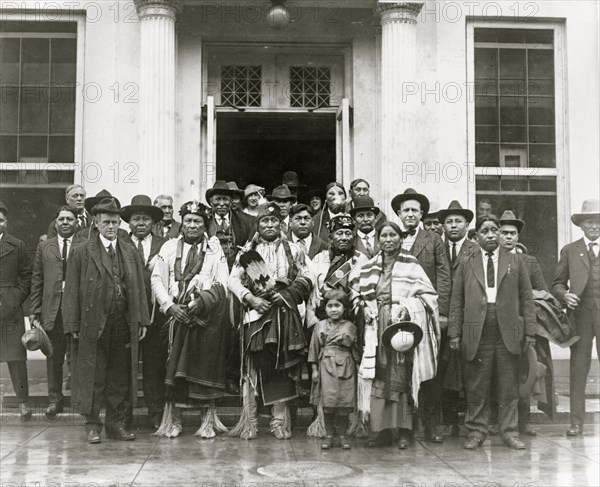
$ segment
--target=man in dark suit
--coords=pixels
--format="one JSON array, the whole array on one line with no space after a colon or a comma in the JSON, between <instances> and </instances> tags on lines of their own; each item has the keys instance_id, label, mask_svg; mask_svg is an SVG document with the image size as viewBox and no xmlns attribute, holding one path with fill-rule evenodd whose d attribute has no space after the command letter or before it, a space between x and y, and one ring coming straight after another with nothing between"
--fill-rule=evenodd
<instances>
[{"instance_id":1,"label":"man in dark suit","mask_svg":"<svg viewBox=\"0 0 600 487\"><path fill-rule=\"evenodd\" d=\"M154 205L163 211L163 217L160 221L155 223L153 227L153 233L158 236L168 239L177 238L179 235L180 223L173 218L173 198L168 195L158 195L154 201Z\"/></svg>"},{"instance_id":2,"label":"man in dark suit","mask_svg":"<svg viewBox=\"0 0 600 487\"><path fill-rule=\"evenodd\" d=\"M38 245L32 275L30 322L36 326L41 326L46 332L53 346L53 355L47 359L47 373L49 404L45 413L50 419L63 410L64 400L62 389L64 360L68 344L63 325L63 318L61 310L63 293L68 262L72 258L73 248L86 240L74 235L77 228L77 215L71 207L63 206L59 210L55 219L55 224L57 235L46 240Z\"/></svg>"},{"instance_id":3,"label":"man in dark suit","mask_svg":"<svg viewBox=\"0 0 600 487\"><path fill-rule=\"evenodd\" d=\"M353 180L350 184L349 193L349 200L346 204L346 212L351 214L351 210L356 206L357 198L370 197L370 186L369 182L361 178ZM378 214L375 217L374 225L375 230L379 230L387 221L387 217L384 212L380 210Z\"/></svg>"},{"instance_id":4,"label":"man in dark suit","mask_svg":"<svg viewBox=\"0 0 600 487\"><path fill-rule=\"evenodd\" d=\"M299 246L310 259L313 259L315 255L324 250L328 249L328 243L311 233L315 222L309 207L304 204L296 204L290 210L289 215L290 223L289 227L288 238Z\"/></svg>"},{"instance_id":5,"label":"man in dark suit","mask_svg":"<svg viewBox=\"0 0 600 487\"><path fill-rule=\"evenodd\" d=\"M561 251L555 279L553 283L553 293L567 308L569 318L575 323L576 333L581 339L571 347L570 374L570 398L571 426L567 432L567 436L579 436L583 434L583 426L585 415L585 388L591 362L591 352L594 340L596 340L596 349L600 357L600 259L599 255L600 237L600 202L596 198L584 201L581 213L571 215L571 221L583 231L584 237L565 246Z\"/></svg>"},{"instance_id":6,"label":"man in dark suit","mask_svg":"<svg viewBox=\"0 0 600 487\"><path fill-rule=\"evenodd\" d=\"M289 230L290 214L291 207L297 203L297 196L291 192L287 185L283 184L274 188L271 194L266 196L267 200L276 203L280 209L282 218L281 225L281 230L283 234L287 234Z\"/></svg>"},{"instance_id":7,"label":"man in dark suit","mask_svg":"<svg viewBox=\"0 0 600 487\"><path fill-rule=\"evenodd\" d=\"M468 409L465 420L468 436L463 446L466 449L477 449L488 436L488 419L490 408L490 387L494 379L500 412L499 427L502 439L507 446L514 449L525 449L525 444L520 440L517 426L518 386L518 362L523 346L534 346L537 323L530 281L525 266L519 257L499 247L499 220L493 215L479 217L476 224L479 247L468 256L463 256L454 276L448 332L451 348L461 352Z\"/></svg>"},{"instance_id":8,"label":"man in dark suit","mask_svg":"<svg viewBox=\"0 0 600 487\"><path fill-rule=\"evenodd\" d=\"M117 237L117 230L120 224L120 210L113 198L105 198L96 205L92 212L96 219L98 236L75 247L67 269L67 275L63 297L63 322L66 332L79 342L79 349L74 370L73 400L78 412L85 417L88 443L101 443L100 432L103 426L99 416L103 401L106 407L106 432L108 437L126 441L135 440L135 435L124 428L127 400L134 408L137 402L137 373L139 341L143 339L150 322L144 279L144 268L141 257L135 246Z\"/></svg>"},{"instance_id":9,"label":"man in dark suit","mask_svg":"<svg viewBox=\"0 0 600 487\"><path fill-rule=\"evenodd\" d=\"M98 238L99 232L97 227L93 209L99 202L106 198L111 198L119 209L121 208L119 200L106 190L102 189L96 196L85 199L85 207L88 212L92 214L92 218L91 223L88 227L81 229L76 232L76 236L86 239L93 240ZM128 232L121 228L117 228L117 237L131 244L131 241Z\"/></svg>"},{"instance_id":10,"label":"man in dark suit","mask_svg":"<svg viewBox=\"0 0 600 487\"><path fill-rule=\"evenodd\" d=\"M421 229L419 224L424 216L428 214L430 204L427 196L417 193L413 188L408 188L405 192L394 197L392 201L392 207L395 213L399 216L404 232L402 236L402 248L417 258L438 294L438 302L441 328L444 329L447 325L451 287L451 275L446 250L439 234ZM434 379L422 383L421 387L422 419L424 423L425 440L438 443L443 441L443 437L437 430L438 416L440 412L434 406L438 401L439 391Z\"/></svg>"},{"instance_id":11,"label":"man in dark suit","mask_svg":"<svg viewBox=\"0 0 600 487\"><path fill-rule=\"evenodd\" d=\"M375 226L376 221L380 214L380 209L376 207L372 198L368 196L358 196L353 201L353 206L350 210L350 214L354 219L356 223L355 249L362 253L369 259L375 256L379 250L379 243Z\"/></svg>"},{"instance_id":12,"label":"man in dark suit","mask_svg":"<svg viewBox=\"0 0 600 487\"><path fill-rule=\"evenodd\" d=\"M145 195L137 195L132 198L131 204L122 208L121 213L123 220L129 224L131 235L131 240L141 256L144 267L144 282L147 300L152 323L142 344L142 361L144 398L148 409L148 420L155 429L159 428L165 403L165 387L166 365L168 350L168 329L162 330L166 320L165 315L161 314L156 307L151 288L151 276L154 264L154 259L167 239L153 234L152 229L154 225L160 222L163 217L163 211L156 206L152 205L149 197Z\"/></svg>"},{"instance_id":13,"label":"man in dark suit","mask_svg":"<svg viewBox=\"0 0 600 487\"><path fill-rule=\"evenodd\" d=\"M89 227L92 223L92 216L85 207L86 192L82 185L75 184L67 187L65 191L65 200L68 206L75 212L76 220L76 232L82 229ZM52 220L49 224L47 232L47 238L51 238L57 236L57 230L56 221Z\"/></svg>"},{"instance_id":14,"label":"man in dark suit","mask_svg":"<svg viewBox=\"0 0 600 487\"><path fill-rule=\"evenodd\" d=\"M0 351L0 362L7 362L12 384L17 398L21 420L25 421L31 419L32 414L27 404L29 398L26 359L26 350L21 342L21 338L25 331L24 318L22 308L22 304L30 293L31 281L31 262L26 250L24 242L5 232L8 221L8 211L4 203L0 202Z\"/></svg>"}]
</instances>

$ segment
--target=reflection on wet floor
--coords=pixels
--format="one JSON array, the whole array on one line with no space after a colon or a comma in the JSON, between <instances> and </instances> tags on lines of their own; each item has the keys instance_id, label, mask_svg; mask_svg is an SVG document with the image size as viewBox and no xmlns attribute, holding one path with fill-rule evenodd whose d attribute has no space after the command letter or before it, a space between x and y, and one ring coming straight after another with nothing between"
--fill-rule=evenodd
<instances>
[{"instance_id":1,"label":"reflection on wet floor","mask_svg":"<svg viewBox=\"0 0 600 487\"><path fill-rule=\"evenodd\" d=\"M337 448L323 453L318 440L305 438L304 429L298 428L291 440L279 441L272 438L267 429L261 429L259 438L253 441L219 438L205 441L193 436L194 427L186 427L182 436L174 440L153 437L150 430L139 429L136 442L121 442L103 439L100 445L87 445L81 425L28 424L23 426L3 424L0 428L0 485L56 485L67 484L152 486L157 485L203 485L207 487L282 486L290 487L395 486L411 487L476 486L599 486L599 459L600 447L598 426L589 426L584 437L572 439L565 437L565 425L540 425L536 438L523 438L529 448L524 451L509 450L497 437L485 442L481 449L471 452L462 449L463 438L447 438L443 445L424 443L418 437L411 449L401 451L395 448L367 449L366 440L353 440L353 450L347 451Z\"/></svg>"}]
</instances>

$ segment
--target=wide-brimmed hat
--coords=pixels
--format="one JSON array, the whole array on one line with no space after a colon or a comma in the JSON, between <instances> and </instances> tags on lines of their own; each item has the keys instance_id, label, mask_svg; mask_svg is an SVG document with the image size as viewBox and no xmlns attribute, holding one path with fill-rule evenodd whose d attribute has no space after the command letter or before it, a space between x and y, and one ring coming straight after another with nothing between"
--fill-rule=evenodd
<instances>
[{"instance_id":1,"label":"wide-brimmed hat","mask_svg":"<svg viewBox=\"0 0 600 487\"><path fill-rule=\"evenodd\" d=\"M240 199L244 197L244 190L242 190L238 187L236 182L234 181L229 181L231 182L227 182L228 187L235 193L233 194L237 194Z\"/></svg>"},{"instance_id":2,"label":"wide-brimmed hat","mask_svg":"<svg viewBox=\"0 0 600 487\"><path fill-rule=\"evenodd\" d=\"M425 218L429 219L438 219L439 221L439 211L440 209L438 204L436 203L430 202L430 207L428 213L422 218L424 222Z\"/></svg>"},{"instance_id":3,"label":"wide-brimmed hat","mask_svg":"<svg viewBox=\"0 0 600 487\"><path fill-rule=\"evenodd\" d=\"M463 208L461 204L457 200L453 200L449 205L447 209L442 209L437 212L438 219L442 224L448 216L453 214L463 216L466 220L468 224L473 220L474 214L471 210Z\"/></svg>"},{"instance_id":4,"label":"wide-brimmed hat","mask_svg":"<svg viewBox=\"0 0 600 487\"><path fill-rule=\"evenodd\" d=\"M264 192L265 188L255 184L248 184L250 185L246 186L243 192L243 201L244 201L251 195L258 192L259 196L262 192Z\"/></svg>"},{"instance_id":5,"label":"wide-brimmed hat","mask_svg":"<svg viewBox=\"0 0 600 487\"><path fill-rule=\"evenodd\" d=\"M120 209L121 205L119 200L111 195L107 190L103 189L95 196L86 198L84 202L84 206L87 211L91 213L93 207L105 198L113 198Z\"/></svg>"},{"instance_id":6,"label":"wide-brimmed hat","mask_svg":"<svg viewBox=\"0 0 600 487\"><path fill-rule=\"evenodd\" d=\"M304 184L300 184L298 174L294 171L286 171L282 177L282 184L288 186L291 190L295 190L304 189L308 186Z\"/></svg>"},{"instance_id":7,"label":"wide-brimmed hat","mask_svg":"<svg viewBox=\"0 0 600 487\"><path fill-rule=\"evenodd\" d=\"M206 201L209 203L213 195L218 194L227 196L231 196L235 193L229 186L227 182L223 180L216 180L212 188L210 188L206 191L205 196Z\"/></svg>"},{"instance_id":8,"label":"wide-brimmed hat","mask_svg":"<svg viewBox=\"0 0 600 487\"><path fill-rule=\"evenodd\" d=\"M273 189L272 194L266 196L269 201L279 200L280 201L296 201L297 197L291 193L289 187L283 184Z\"/></svg>"},{"instance_id":9,"label":"wide-brimmed hat","mask_svg":"<svg viewBox=\"0 0 600 487\"><path fill-rule=\"evenodd\" d=\"M133 197L131 201L131 204L126 206L121 209L121 216L128 224L132 215L136 213L143 213L149 215L155 223L163 219L164 213L162 209L153 205L150 198L146 195L141 194Z\"/></svg>"},{"instance_id":10,"label":"wide-brimmed hat","mask_svg":"<svg viewBox=\"0 0 600 487\"><path fill-rule=\"evenodd\" d=\"M546 366L538 361L537 354L534 347L528 346L525 354L522 354L519 363L519 396L522 398L528 398L532 392L535 384L538 380L544 377L547 371Z\"/></svg>"},{"instance_id":11,"label":"wide-brimmed hat","mask_svg":"<svg viewBox=\"0 0 600 487\"><path fill-rule=\"evenodd\" d=\"M407 321L400 321L390 324L384 331L381 340L383 345L391 348L398 352L408 352L418 346L423 337L423 330L415 323Z\"/></svg>"},{"instance_id":12,"label":"wide-brimmed hat","mask_svg":"<svg viewBox=\"0 0 600 487\"><path fill-rule=\"evenodd\" d=\"M600 201L597 199L588 199L583 202L582 207L581 213L576 213L571 216L571 220L576 226L580 226L583 220L587 218L600 218Z\"/></svg>"},{"instance_id":13,"label":"wide-brimmed hat","mask_svg":"<svg viewBox=\"0 0 600 487\"><path fill-rule=\"evenodd\" d=\"M369 196L360 196L352 200L352 207L349 211L350 215L354 217L357 212L362 211L373 211L377 216L380 212L380 209L375 206L373 199Z\"/></svg>"},{"instance_id":14,"label":"wide-brimmed hat","mask_svg":"<svg viewBox=\"0 0 600 487\"><path fill-rule=\"evenodd\" d=\"M41 350L46 357L51 357L53 353L53 346L48 336L40 325L29 330L25 331L21 339L23 345L27 350L32 351Z\"/></svg>"},{"instance_id":15,"label":"wide-brimmed hat","mask_svg":"<svg viewBox=\"0 0 600 487\"><path fill-rule=\"evenodd\" d=\"M325 195L323 190L321 189L310 189L301 195L298 199L301 203L309 204L311 198L315 196L319 197L323 203L324 199L325 201Z\"/></svg>"},{"instance_id":16,"label":"wide-brimmed hat","mask_svg":"<svg viewBox=\"0 0 600 487\"><path fill-rule=\"evenodd\" d=\"M429 213L430 203L428 199L425 195L419 193L412 188L407 188L404 193L398 195L393 198L391 204L393 211L397 214L400 209L401 205L404 201L411 200L415 200L420 202L423 213L422 219Z\"/></svg>"},{"instance_id":17,"label":"wide-brimmed hat","mask_svg":"<svg viewBox=\"0 0 600 487\"><path fill-rule=\"evenodd\" d=\"M116 198L110 197L106 197L98 203L92 207L91 212L94 216L101 213L116 214L120 215L121 211L120 206Z\"/></svg>"},{"instance_id":18,"label":"wide-brimmed hat","mask_svg":"<svg viewBox=\"0 0 600 487\"><path fill-rule=\"evenodd\" d=\"M523 220L516 218L512 210L506 210L502 215L499 221L500 225L504 224L509 225L514 225L519 233L521 233L524 227L525 223Z\"/></svg>"}]
</instances>

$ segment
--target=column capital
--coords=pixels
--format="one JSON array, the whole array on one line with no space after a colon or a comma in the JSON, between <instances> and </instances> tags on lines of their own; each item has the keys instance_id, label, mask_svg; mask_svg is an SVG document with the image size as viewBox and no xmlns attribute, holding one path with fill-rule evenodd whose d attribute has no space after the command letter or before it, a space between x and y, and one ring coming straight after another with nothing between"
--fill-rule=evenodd
<instances>
[{"instance_id":1,"label":"column capital","mask_svg":"<svg viewBox=\"0 0 600 487\"><path fill-rule=\"evenodd\" d=\"M176 15L182 11L182 0L134 0L134 1L140 20L150 17L167 17L175 19Z\"/></svg>"},{"instance_id":2,"label":"column capital","mask_svg":"<svg viewBox=\"0 0 600 487\"><path fill-rule=\"evenodd\" d=\"M381 24L393 22L408 23L416 24L416 19L420 12L425 2L387 2L379 0L376 9L377 14L379 15Z\"/></svg>"}]
</instances>

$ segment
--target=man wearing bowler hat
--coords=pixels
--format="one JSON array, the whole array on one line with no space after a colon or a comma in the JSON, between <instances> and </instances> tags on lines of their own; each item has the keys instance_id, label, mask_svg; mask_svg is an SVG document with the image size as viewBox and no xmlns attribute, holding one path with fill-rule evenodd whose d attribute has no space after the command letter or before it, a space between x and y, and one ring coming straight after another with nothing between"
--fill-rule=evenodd
<instances>
[{"instance_id":1,"label":"man wearing bowler hat","mask_svg":"<svg viewBox=\"0 0 600 487\"><path fill-rule=\"evenodd\" d=\"M379 244L375 226L377 218L381 212L375 205L370 196L359 196L353 200L353 206L350 210L350 214L356 222L357 231L355 238L355 246L357 250L365 255L369 259L375 256L379 250Z\"/></svg>"},{"instance_id":2,"label":"man wearing bowler hat","mask_svg":"<svg viewBox=\"0 0 600 487\"><path fill-rule=\"evenodd\" d=\"M30 323L40 327L46 331L51 342L54 352L46 361L49 406L44 414L50 418L63 411L64 400L62 389L64 360L68 345L72 347L74 343L68 343L63 324L63 314L61 310L67 269L75 247L86 240L75 235L77 227L77 215L71 207L63 206L58 211L55 220L55 224L57 235L38 244L32 275Z\"/></svg>"},{"instance_id":3,"label":"man wearing bowler hat","mask_svg":"<svg viewBox=\"0 0 600 487\"><path fill-rule=\"evenodd\" d=\"M360 178L351 181L349 189L349 200L346 204L346 213L351 213L351 209L355 207L357 198L362 197L370 197L370 184L367 180ZM375 217L374 227L377 231L387 221L387 217L383 211L379 210Z\"/></svg>"},{"instance_id":4,"label":"man wearing bowler hat","mask_svg":"<svg viewBox=\"0 0 600 487\"><path fill-rule=\"evenodd\" d=\"M143 385L144 397L148 410L148 418L151 424L157 429L161 419L165 401L164 396L164 381L166 372L167 344L168 333L162 328L167 319L159 312L154 299L151 286L151 276L156 257L167 239L152 233L153 227L163 219L164 214L162 209L152 205L150 198L146 195L137 195L132 198L131 204L122 208L121 213L122 219L129 224L131 240L138 251L142 260L144 268L144 285L152 324L149 328L146 336L141 345L142 351Z\"/></svg>"},{"instance_id":5,"label":"man wearing bowler hat","mask_svg":"<svg viewBox=\"0 0 600 487\"><path fill-rule=\"evenodd\" d=\"M65 191L65 199L67 206L73 210L76 216L76 231L89 227L92 223L92 215L85 207L86 193L85 189L80 184L74 184L67 187ZM56 220L52 220L49 225L47 232L47 238L55 237L57 234Z\"/></svg>"},{"instance_id":6,"label":"man wearing bowler hat","mask_svg":"<svg viewBox=\"0 0 600 487\"><path fill-rule=\"evenodd\" d=\"M454 276L448 331L451 349L459 351L462 359L467 402L468 406L465 420L468 436L462 447L472 450L477 449L485 440L489 433L488 426L491 386L494 381L500 410L499 428L502 440L510 448L520 450L526 447L520 439L517 427L518 387L518 364L521 351L529 346L534 346L537 327L532 291L527 270L519 256L499 247L498 237L500 224L496 216L488 215L478 218L476 226L479 246L468 255L462 256Z\"/></svg>"},{"instance_id":7,"label":"man wearing bowler hat","mask_svg":"<svg viewBox=\"0 0 600 487\"><path fill-rule=\"evenodd\" d=\"M17 398L21 420L29 420L33 414L27 405L29 398L28 379L26 361L26 351L21 342L21 338L25 330L24 318L22 308L22 304L30 293L31 281L31 262L26 250L25 243L5 231L8 223L8 211L4 203L0 202L0 334L0 362L7 362L12 384Z\"/></svg>"},{"instance_id":8,"label":"man wearing bowler hat","mask_svg":"<svg viewBox=\"0 0 600 487\"><path fill-rule=\"evenodd\" d=\"M567 308L568 315L574 322L576 333L581 339L571 347L570 374L570 398L571 426L567 431L567 436L582 436L585 413L585 389L591 362L591 352L594 340L597 352L600 357L600 218L600 203L598 199L587 199L583 203L581 212L571 215L572 223L582 229L583 237L567 245L562 249L553 285L553 293Z\"/></svg>"},{"instance_id":9,"label":"man wearing bowler hat","mask_svg":"<svg viewBox=\"0 0 600 487\"><path fill-rule=\"evenodd\" d=\"M96 220L98 236L76 247L68 266L63 299L63 318L65 331L79 342L79 351L74 369L73 403L78 411L85 417L88 443L101 443L100 433L103 426L99 416L103 401L106 407L106 437L127 441L135 439L135 435L125 430L124 423L128 398L133 408L137 401L137 373L139 341L143 339L150 322L144 279L144 267L141 256L137 248L117 236L117 230L120 224L120 209L113 198L105 198L94 206L92 213Z\"/></svg>"},{"instance_id":10,"label":"man wearing bowler hat","mask_svg":"<svg viewBox=\"0 0 600 487\"><path fill-rule=\"evenodd\" d=\"M96 218L93 210L94 206L106 198L111 198L119 209L122 207L118 199L113 196L107 190L103 189L94 197L90 197L85 200L85 210L92 214L92 223L87 227L77 231L76 233L79 237L92 240L97 238L99 234L97 226L97 218ZM117 228L117 237L127 242L131 243L131 240L127 231L121 228Z\"/></svg>"},{"instance_id":11,"label":"man wearing bowler hat","mask_svg":"<svg viewBox=\"0 0 600 487\"><path fill-rule=\"evenodd\" d=\"M285 234L287 234L289 230L290 212L292 206L296 204L297 196L291 192L290 188L287 185L283 184L273 189L271 194L267 195L267 200L275 203L279 206L281 214L281 231Z\"/></svg>"},{"instance_id":12,"label":"man wearing bowler hat","mask_svg":"<svg viewBox=\"0 0 600 487\"><path fill-rule=\"evenodd\" d=\"M438 301L441 329L446 329L451 287L451 277L449 264L445 248L441 238L436 232L422 230L419 225L423 217L428 214L430 206L429 200L425 195L418 193L413 188L407 188L405 192L394 197L391 204L394 211L399 217L404 231L402 237L402 248L409 253L416 257L438 294ZM426 381L421 385L422 405L421 411L425 429L425 440L438 443L443 441L443 436L437 432L437 425L441 411L432 409L432 404L436 404L438 393L435 381Z\"/></svg>"}]
</instances>

